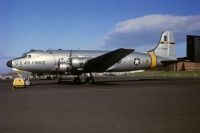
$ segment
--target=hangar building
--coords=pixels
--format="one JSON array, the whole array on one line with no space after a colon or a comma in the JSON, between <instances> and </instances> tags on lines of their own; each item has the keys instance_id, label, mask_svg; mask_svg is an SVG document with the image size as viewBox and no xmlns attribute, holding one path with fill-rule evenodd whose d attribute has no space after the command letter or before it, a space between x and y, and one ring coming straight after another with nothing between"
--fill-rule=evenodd
<instances>
[{"instance_id":1,"label":"hangar building","mask_svg":"<svg viewBox=\"0 0 200 133\"><path fill-rule=\"evenodd\" d=\"M193 62L200 62L200 36L188 35L187 36L187 59Z\"/></svg>"},{"instance_id":2,"label":"hangar building","mask_svg":"<svg viewBox=\"0 0 200 133\"><path fill-rule=\"evenodd\" d=\"M187 71L200 70L200 36L192 35L187 35L187 44L186 48L187 54L186 61L179 62L168 66L167 68L164 68L164 70L181 71L185 71L185 70Z\"/></svg>"}]
</instances>

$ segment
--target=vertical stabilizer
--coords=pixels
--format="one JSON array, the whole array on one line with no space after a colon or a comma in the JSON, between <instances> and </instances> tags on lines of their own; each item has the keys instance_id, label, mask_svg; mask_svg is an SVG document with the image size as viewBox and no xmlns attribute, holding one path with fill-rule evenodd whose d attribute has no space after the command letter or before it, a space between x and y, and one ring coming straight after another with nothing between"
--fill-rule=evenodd
<instances>
[{"instance_id":1,"label":"vertical stabilizer","mask_svg":"<svg viewBox=\"0 0 200 133\"><path fill-rule=\"evenodd\" d=\"M149 54L153 54L159 56L167 58L174 59L176 58L175 49L175 42L173 33L170 31L166 31L162 33L160 40L156 48L150 51L149 50Z\"/></svg>"}]
</instances>

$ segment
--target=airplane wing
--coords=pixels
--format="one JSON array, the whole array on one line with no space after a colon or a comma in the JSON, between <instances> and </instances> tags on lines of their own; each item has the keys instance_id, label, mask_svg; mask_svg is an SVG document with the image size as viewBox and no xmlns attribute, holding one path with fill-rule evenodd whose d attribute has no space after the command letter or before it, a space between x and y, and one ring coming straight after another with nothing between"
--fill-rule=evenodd
<instances>
[{"instance_id":1,"label":"airplane wing","mask_svg":"<svg viewBox=\"0 0 200 133\"><path fill-rule=\"evenodd\" d=\"M87 63L85 65L85 71L88 72L103 72L105 71L110 67L121 60L121 59L125 57L134 51L133 49L127 49L122 48L115 50L99 56L91 59L87 61Z\"/></svg>"}]
</instances>

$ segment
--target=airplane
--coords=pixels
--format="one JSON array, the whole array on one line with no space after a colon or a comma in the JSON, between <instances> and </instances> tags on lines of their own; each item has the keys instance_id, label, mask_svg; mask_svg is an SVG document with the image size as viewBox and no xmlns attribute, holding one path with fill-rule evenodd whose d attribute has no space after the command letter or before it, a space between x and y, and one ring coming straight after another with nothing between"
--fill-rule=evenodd
<instances>
[{"instance_id":1,"label":"airplane","mask_svg":"<svg viewBox=\"0 0 200 133\"><path fill-rule=\"evenodd\" d=\"M7 62L7 66L11 68L15 68L19 70L26 71L39 74L40 73L56 74L58 79L59 84L62 80L62 75L75 75L73 80L75 84L81 84L81 76L82 74L85 80L85 83L94 83L95 81L92 74L93 72L97 73L108 72L121 72L128 71L149 69L162 66L168 64L176 62L177 60L175 52L175 45L174 36L171 31L164 31L161 35L160 40L158 44L154 49L149 51L146 53L137 52L133 49L120 48L112 51L83 50L45 50L47 51L41 50L31 50L25 53L20 57L12 59Z\"/></svg>"}]
</instances>

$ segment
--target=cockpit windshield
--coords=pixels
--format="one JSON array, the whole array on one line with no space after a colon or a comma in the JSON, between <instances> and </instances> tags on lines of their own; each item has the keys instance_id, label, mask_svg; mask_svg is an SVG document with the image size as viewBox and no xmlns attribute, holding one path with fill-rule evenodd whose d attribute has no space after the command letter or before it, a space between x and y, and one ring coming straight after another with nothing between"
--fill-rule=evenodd
<instances>
[{"instance_id":1,"label":"cockpit windshield","mask_svg":"<svg viewBox=\"0 0 200 133\"><path fill-rule=\"evenodd\" d=\"M25 53L20 57L23 58L27 57L27 54Z\"/></svg>"},{"instance_id":2,"label":"cockpit windshield","mask_svg":"<svg viewBox=\"0 0 200 133\"><path fill-rule=\"evenodd\" d=\"M23 54L21 55L23 56L16 58L13 59L19 59L26 58L27 57L27 53L25 53Z\"/></svg>"}]
</instances>

